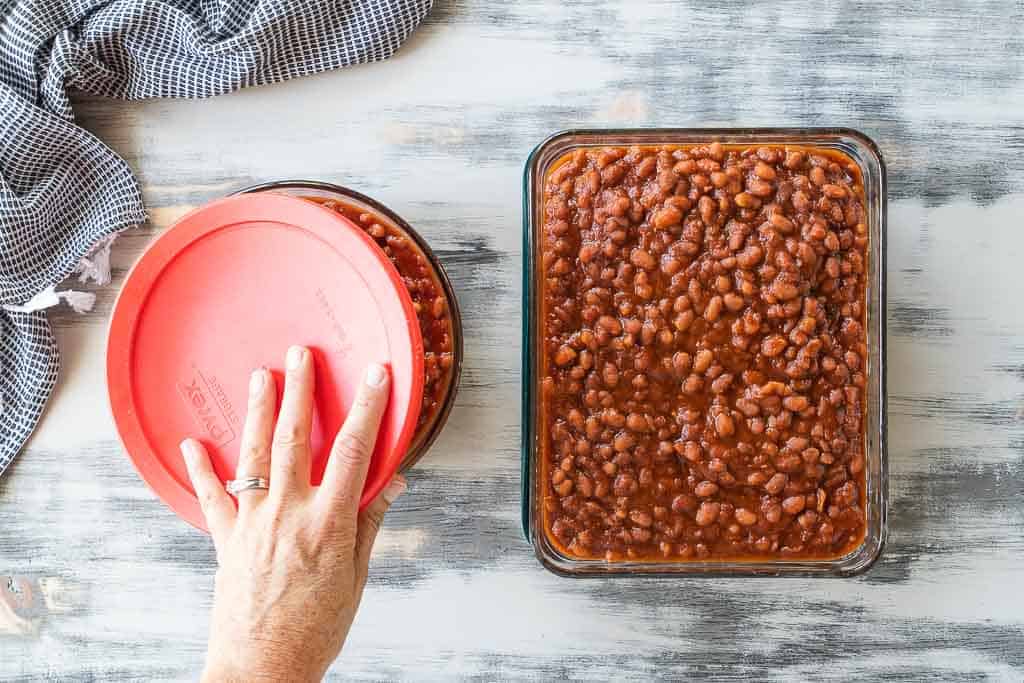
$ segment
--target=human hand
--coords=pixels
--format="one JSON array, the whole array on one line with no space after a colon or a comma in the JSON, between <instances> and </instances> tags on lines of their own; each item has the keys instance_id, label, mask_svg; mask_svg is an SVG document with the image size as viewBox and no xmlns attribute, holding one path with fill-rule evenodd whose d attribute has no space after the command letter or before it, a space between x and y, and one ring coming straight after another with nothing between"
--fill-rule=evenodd
<instances>
[{"instance_id":1,"label":"human hand","mask_svg":"<svg viewBox=\"0 0 1024 683\"><path fill-rule=\"evenodd\" d=\"M191 479L212 536L218 560L208 653L204 680L231 681L279 680L296 681L319 680L339 653L353 621L366 581L371 549L387 508L406 488L404 479L398 475L361 514L357 509L390 390L387 368L372 365L333 447L320 488L310 486L314 371L310 350L296 346L288 350L283 398L275 427L276 390L273 376L265 368L253 372L236 478L261 477L270 480L270 490L253 489L239 492L237 507L214 472L204 447L190 438L181 447Z\"/></svg>"}]
</instances>

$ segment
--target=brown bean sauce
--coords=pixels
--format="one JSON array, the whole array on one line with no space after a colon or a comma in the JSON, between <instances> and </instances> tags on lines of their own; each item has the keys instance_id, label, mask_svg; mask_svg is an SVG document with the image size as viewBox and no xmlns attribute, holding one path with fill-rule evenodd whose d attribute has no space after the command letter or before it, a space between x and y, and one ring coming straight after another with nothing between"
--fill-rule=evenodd
<instances>
[{"instance_id":1,"label":"brown bean sauce","mask_svg":"<svg viewBox=\"0 0 1024 683\"><path fill-rule=\"evenodd\" d=\"M732 147L716 143L695 147L589 148L577 150L554 163L545 179L541 249L541 489L544 524L549 540L569 557L608 560L824 559L844 556L862 543L865 533L865 459L867 230L862 180L858 166L842 153L805 147Z\"/></svg>"},{"instance_id":2,"label":"brown bean sauce","mask_svg":"<svg viewBox=\"0 0 1024 683\"><path fill-rule=\"evenodd\" d=\"M308 196L307 200L314 201L343 215L371 236L393 264L400 275L411 297L418 319L424 346L424 367L425 377L422 406L417 426L418 431L429 423L440 409L450 385L453 364L452 327L449 305L443 288L429 261L410 238L392 225L389 220L363 208L337 200Z\"/></svg>"}]
</instances>

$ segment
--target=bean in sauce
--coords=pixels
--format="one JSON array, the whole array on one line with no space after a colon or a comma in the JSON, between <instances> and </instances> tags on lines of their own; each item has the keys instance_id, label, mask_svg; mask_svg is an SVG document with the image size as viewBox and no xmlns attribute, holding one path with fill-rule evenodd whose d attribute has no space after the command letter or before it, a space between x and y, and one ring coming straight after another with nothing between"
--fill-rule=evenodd
<instances>
[{"instance_id":1,"label":"bean in sauce","mask_svg":"<svg viewBox=\"0 0 1024 683\"><path fill-rule=\"evenodd\" d=\"M304 198L318 203L346 217L372 237L394 265L410 295L419 323L424 346L424 368L425 376L422 406L416 430L424 429L441 408L450 384L453 363L452 338L452 322L445 292L429 261L406 234L391 225L391 221L364 208L333 199L309 196Z\"/></svg>"}]
</instances>

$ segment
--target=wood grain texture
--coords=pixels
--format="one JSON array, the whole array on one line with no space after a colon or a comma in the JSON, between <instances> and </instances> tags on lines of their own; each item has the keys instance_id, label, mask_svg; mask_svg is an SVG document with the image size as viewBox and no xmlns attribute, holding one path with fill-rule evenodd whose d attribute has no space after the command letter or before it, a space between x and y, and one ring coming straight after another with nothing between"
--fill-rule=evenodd
<instances>
[{"instance_id":1,"label":"wood grain texture","mask_svg":"<svg viewBox=\"0 0 1024 683\"><path fill-rule=\"evenodd\" d=\"M1024 7L1019 0L774 3L608 0L440 0L427 23L393 61L205 101L79 102L80 121L128 159L140 178L153 221L121 237L114 252L115 282L101 291L96 314L53 314L64 361L63 377L40 430L0 486L0 572L48 587L26 626L0 623L0 680L187 680L200 670L214 566L211 544L153 499L121 451L106 406L103 364L105 325L123 273L154 236L188 208L252 182L293 176L343 182L382 200L412 222L441 254L460 296L466 327L466 368L459 400L445 433L411 476L411 489L391 513L372 566L371 586L333 680L898 680L1024 680L1024 505L1024 314L1013 301L1022 288L1024 189ZM883 557L867 575L850 580L562 580L543 571L518 529L521 165L534 145L555 130L588 125L794 125L851 125L873 136L887 157L890 185L889 245L890 535Z\"/></svg>"}]
</instances>

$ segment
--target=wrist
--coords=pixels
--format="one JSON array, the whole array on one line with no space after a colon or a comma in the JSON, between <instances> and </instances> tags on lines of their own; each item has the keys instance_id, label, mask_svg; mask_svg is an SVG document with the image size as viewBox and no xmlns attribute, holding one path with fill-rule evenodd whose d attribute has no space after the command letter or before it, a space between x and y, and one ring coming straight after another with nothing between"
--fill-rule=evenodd
<instances>
[{"instance_id":1,"label":"wrist","mask_svg":"<svg viewBox=\"0 0 1024 683\"><path fill-rule=\"evenodd\" d=\"M285 653L276 651L272 646L265 644L251 644L246 646L237 646L216 652L211 647L201 679L202 683L244 683L266 681L285 681L299 683L320 681L325 672L299 653Z\"/></svg>"},{"instance_id":2,"label":"wrist","mask_svg":"<svg viewBox=\"0 0 1024 683\"><path fill-rule=\"evenodd\" d=\"M315 683L321 680L322 676L296 666L292 663L287 666L239 666L229 665L219 662L208 662L204 669L200 679L202 683L223 683L278 682L285 681L299 683Z\"/></svg>"}]
</instances>

